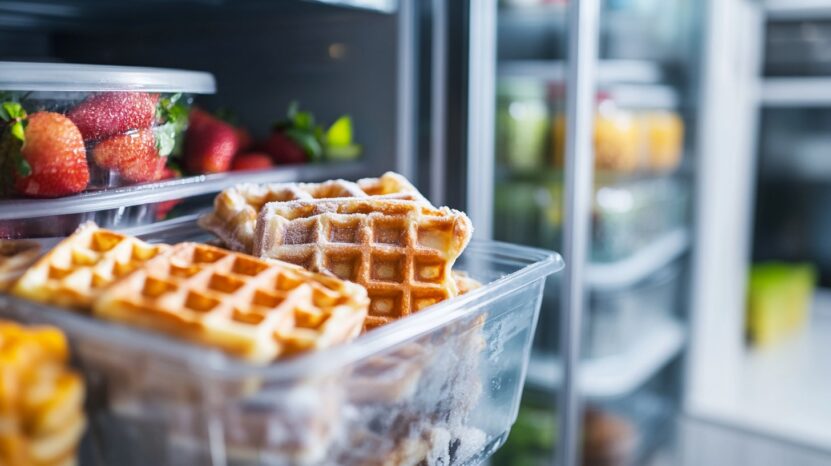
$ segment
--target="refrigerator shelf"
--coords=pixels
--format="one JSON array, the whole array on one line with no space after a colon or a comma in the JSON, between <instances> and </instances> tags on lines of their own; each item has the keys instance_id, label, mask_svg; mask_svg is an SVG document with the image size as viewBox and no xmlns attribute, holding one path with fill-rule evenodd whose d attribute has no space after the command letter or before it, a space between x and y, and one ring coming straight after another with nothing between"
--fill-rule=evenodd
<instances>
[{"instance_id":1,"label":"refrigerator shelf","mask_svg":"<svg viewBox=\"0 0 831 466\"><path fill-rule=\"evenodd\" d=\"M780 78L766 78L761 83L761 89L759 93L760 104L766 107L790 107L807 108L820 107L824 108L831 107L831 78L825 77L784 77Z\"/></svg>"},{"instance_id":2,"label":"refrigerator shelf","mask_svg":"<svg viewBox=\"0 0 831 466\"><path fill-rule=\"evenodd\" d=\"M658 270L673 262L687 251L691 244L690 236L686 229L677 229L671 231L625 258L614 262L593 262L588 265L586 276L589 288L596 290L605 290L626 288L644 280Z\"/></svg>"},{"instance_id":3,"label":"refrigerator shelf","mask_svg":"<svg viewBox=\"0 0 831 466\"><path fill-rule=\"evenodd\" d=\"M665 81L664 72L660 64L651 61L631 60L618 60L611 59L599 61L597 79L600 86L613 83L646 84L659 84ZM567 64L564 60L550 59L530 59L524 60L513 59L500 61L498 68L499 77L526 77L556 81L565 81Z\"/></svg>"},{"instance_id":4,"label":"refrigerator shelf","mask_svg":"<svg viewBox=\"0 0 831 466\"><path fill-rule=\"evenodd\" d=\"M765 12L767 16L773 19L791 19L795 20L808 18L814 19L831 17L831 3L826 0L766 0L763 2Z\"/></svg>"},{"instance_id":5,"label":"refrigerator shelf","mask_svg":"<svg viewBox=\"0 0 831 466\"><path fill-rule=\"evenodd\" d=\"M622 353L613 356L583 360L580 366L580 391L586 398L595 400L615 398L629 394L641 386L681 352L686 339L682 324L674 320L668 319L653 326L646 331L643 337ZM533 353L529 363L527 383L530 387L545 390L558 390L562 383L562 375L560 361L556 356L538 353Z\"/></svg>"},{"instance_id":6,"label":"refrigerator shelf","mask_svg":"<svg viewBox=\"0 0 831 466\"><path fill-rule=\"evenodd\" d=\"M728 378L722 386L735 388L722 392L727 396L716 406L700 406L705 414L722 422L767 435L782 438L795 443L826 451L831 451L831 404L829 398L831 385L831 290L820 289L814 295L810 319L801 333L770 347L744 350L739 371L725 373Z\"/></svg>"},{"instance_id":7,"label":"refrigerator shelf","mask_svg":"<svg viewBox=\"0 0 831 466\"><path fill-rule=\"evenodd\" d=\"M93 212L154 203L215 193L233 185L241 183L254 183L304 181L316 181L335 178L357 178L370 175L373 168L363 162L351 162L347 163L317 164L278 167L270 170L225 173L195 176L125 187L55 199L12 199L0 201L0 221L46 217L70 214Z\"/></svg>"}]
</instances>

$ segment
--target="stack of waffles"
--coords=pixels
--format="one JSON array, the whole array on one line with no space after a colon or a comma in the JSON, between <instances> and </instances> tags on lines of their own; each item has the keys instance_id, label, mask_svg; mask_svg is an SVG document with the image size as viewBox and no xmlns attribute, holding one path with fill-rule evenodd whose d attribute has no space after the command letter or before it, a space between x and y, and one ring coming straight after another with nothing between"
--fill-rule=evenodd
<instances>
[{"instance_id":1,"label":"stack of waffles","mask_svg":"<svg viewBox=\"0 0 831 466\"><path fill-rule=\"evenodd\" d=\"M361 332L367 310L366 291L360 286L327 276L310 272L295 265L261 259L203 244L183 243L172 246L148 244L137 238L98 228L93 224L86 224L30 266L11 287L11 293L17 296L110 320L165 333L176 337L210 346L255 363L265 363L301 352L320 349L351 340Z\"/></svg>"},{"instance_id":2,"label":"stack of waffles","mask_svg":"<svg viewBox=\"0 0 831 466\"><path fill-rule=\"evenodd\" d=\"M200 224L212 232L229 248L242 250L257 256L284 261L359 284L366 288L370 301L365 331L379 327L481 286L473 279L451 269L469 242L473 228L465 213L443 207L434 207L402 176L389 172L380 177L351 182L338 180L315 184L243 185L226 190L215 199L214 210L200 220ZM401 346L394 351L365 360L355 367L344 382L350 401L363 416L374 419L371 425L382 425L388 419L402 419L395 429L382 429L381 433L360 429L350 432L350 441L373 446L355 452L348 462L363 464L415 464L425 458L420 449L409 451L434 429L436 421L458 430L479 398L481 388L478 371L478 358L483 346L480 332L482 319L457 324L474 330L460 332L460 340L453 345L456 355L439 354L436 350L445 343L421 339ZM435 386L435 381L446 380L448 369L462 394L453 389L449 398L433 408L426 405L449 388Z\"/></svg>"},{"instance_id":3,"label":"stack of waffles","mask_svg":"<svg viewBox=\"0 0 831 466\"><path fill-rule=\"evenodd\" d=\"M354 182L336 180L315 184L242 185L226 190L215 199L214 210L199 221L201 225L212 232L229 248L300 265L308 270L327 274L362 285L368 292L370 303L365 329L369 330L406 316L459 294L459 284L450 269L469 242L473 229L469 219L464 213L444 207L434 208L402 175L387 173L380 177L364 179Z\"/></svg>"},{"instance_id":4,"label":"stack of waffles","mask_svg":"<svg viewBox=\"0 0 831 466\"><path fill-rule=\"evenodd\" d=\"M378 178L368 178L352 182L344 180L332 180L320 183L284 183L259 185L255 184L240 184L225 190L216 197L214 203L214 210L200 219L199 224L216 235L225 246L232 250L248 253L253 251L257 218L264 205L272 202L307 201L326 199L361 198L410 200L428 203L425 199L411 183L402 176L391 171Z\"/></svg>"},{"instance_id":5,"label":"stack of waffles","mask_svg":"<svg viewBox=\"0 0 831 466\"><path fill-rule=\"evenodd\" d=\"M26 328L10 322L0 321L0 464L7 466L67 466L75 464L77 448L86 426L86 420L83 410L85 388L82 378L67 368L68 350L67 341L60 331L50 328Z\"/></svg>"}]
</instances>

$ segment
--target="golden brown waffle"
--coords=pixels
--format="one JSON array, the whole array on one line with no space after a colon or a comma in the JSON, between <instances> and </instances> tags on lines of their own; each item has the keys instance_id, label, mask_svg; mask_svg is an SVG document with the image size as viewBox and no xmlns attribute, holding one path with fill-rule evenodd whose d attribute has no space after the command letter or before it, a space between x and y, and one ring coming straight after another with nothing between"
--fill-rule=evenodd
<instances>
[{"instance_id":1,"label":"golden brown waffle","mask_svg":"<svg viewBox=\"0 0 831 466\"><path fill-rule=\"evenodd\" d=\"M456 284L458 290L458 294L461 295L468 293L468 292L482 287L482 283L470 277L466 272L460 271L453 271L452 274Z\"/></svg>"},{"instance_id":2,"label":"golden brown waffle","mask_svg":"<svg viewBox=\"0 0 831 466\"><path fill-rule=\"evenodd\" d=\"M25 328L13 323L0 321L0 464L7 466L58 465L74 464L77 447L85 429L86 421L83 413L84 387L82 379L65 367L68 354L67 343L64 336L57 330L49 328Z\"/></svg>"},{"instance_id":3,"label":"golden brown waffle","mask_svg":"<svg viewBox=\"0 0 831 466\"><path fill-rule=\"evenodd\" d=\"M229 249L251 253L253 248L255 225L258 214L264 205L270 202L339 198L368 197L383 199L388 198L428 202L405 177L392 172L388 172L378 178L366 178L353 182L342 180L334 180L318 183L242 184L224 190L214 199L214 210L199 219L199 224L219 237Z\"/></svg>"},{"instance_id":4,"label":"golden brown waffle","mask_svg":"<svg viewBox=\"0 0 831 466\"><path fill-rule=\"evenodd\" d=\"M40 250L40 246L38 242L23 240L0 240L0 291L4 291L8 289L38 257Z\"/></svg>"},{"instance_id":5,"label":"golden brown waffle","mask_svg":"<svg viewBox=\"0 0 831 466\"><path fill-rule=\"evenodd\" d=\"M446 208L435 208L418 202L356 198L325 201L300 201L269 203L262 210L258 219L254 255L282 260L300 265L309 270L328 273L366 286L371 302L365 328L372 329L458 294L457 286L450 272L452 266L469 241L473 229L466 214Z\"/></svg>"},{"instance_id":6,"label":"golden brown waffle","mask_svg":"<svg viewBox=\"0 0 831 466\"><path fill-rule=\"evenodd\" d=\"M136 238L99 228L90 222L81 226L77 231L53 248L24 273L11 289L12 294L32 300L68 308L85 311L89 309L97 295L112 282L125 275L156 255L165 246L148 244Z\"/></svg>"},{"instance_id":7,"label":"golden brown waffle","mask_svg":"<svg viewBox=\"0 0 831 466\"><path fill-rule=\"evenodd\" d=\"M93 312L96 316L159 331L214 347L254 362L263 363L299 352L323 348L348 341L360 333L367 310L368 300L364 289L354 284L306 271L292 265L266 260L197 243L181 243L162 253L107 289L96 301Z\"/></svg>"}]
</instances>

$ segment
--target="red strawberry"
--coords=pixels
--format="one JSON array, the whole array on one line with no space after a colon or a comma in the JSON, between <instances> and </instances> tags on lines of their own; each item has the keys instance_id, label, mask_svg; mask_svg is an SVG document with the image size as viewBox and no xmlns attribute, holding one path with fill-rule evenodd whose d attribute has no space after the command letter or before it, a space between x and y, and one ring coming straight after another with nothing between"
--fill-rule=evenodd
<instances>
[{"instance_id":1,"label":"red strawberry","mask_svg":"<svg viewBox=\"0 0 831 466\"><path fill-rule=\"evenodd\" d=\"M294 164L305 163L308 161L308 157L301 147L297 145L294 141L281 132L275 132L263 143L263 149L272 156L273 161L277 164Z\"/></svg>"},{"instance_id":2,"label":"red strawberry","mask_svg":"<svg viewBox=\"0 0 831 466\"><path fill-rule=\"evenodd\" d=\"M136 132L113 136L97 144L92 150L93 160L101 167L117 171L123 179L129 182L144 182L157 180L161 178L165 167L167 157L160 157L152 129L144 129Z\"/></svg>"},{"instance_id":3,"label":"red strawberry","mask_svg":"<svg viewBox=\"0 0 831 466\"><path fill-rule=\"evenodd\" d=\"M143 129L151 127L154 122L158 95L141 92L107 92L90 96L71 110L67 115L77 126L85 141L98 140L130 131L136 129Z\"/></svg>"},{"instance_id":4,"label":"red strawberry","mask_svg":"<svg viewBox=\"0 0 831 466\"><path fill-rule=\"evenodd\" d=\"M181 198L171 200L163 201L156 204L155 218L160 221L165 219L169 213L174 207L182 202ZM166 166L162 171L161 179L169 179L180 178L181 174L178 171Z\"/></svg>"},{"instance_id":5,"label":"red strawberry","mask_svg":"<svg viewBox=\"0 0 831 466\"><path fill-rule=\"evenodd\" d=\"M237 171L240 170L257 170L266 169L272 167L273 165L271 158L268 154L257 152L250 152L243 154L237 155L232 162L231 170Z\"/></svg>"},{"instance_id":6,"label":"red strawberry","mask_svg":"<svg viewBox=\"0 0 831 466\"><path fill-rule=\"evenodd\" d=\"M25 141L19 151L32 170L28 176L16 175L15 186L18 192L35 197L57 197L82 192L89 182L89 174L84 143L81 133L71 120L61 114L50 112L37 112L28 116L28 124L25 130Z\"/></svg>"},{"instance_id":7,"label":"red strawberry","mask_svg":"<svg viewBox=\"0 0 831 466\"><path fill-rule=\"evenodd\" d=\"M254 141L250 133L247 129L240 127L235 128L237 136L239 142L238 153L243 153L249 151L253 146Z\"/></svg>"},{"instance_id":8,"label":"red strawberry","mask_svg":"<svg viewBox=\"0 0 831 466\"><path fill-rule=\"evenodd\" d=\"M184 156L186 169L190 172L199 174L225 172L229 169L233 158L239 148L239 140L235 128L205 112L198 109L192 109L190 116L190 120L185 139Z\"/></svg>"},{"instance_id":9,"label":"red strawberry","mask_svg":"<svg viewBox=\"0 0 831 466\"><path fill-rule=\"evenodd\" d=\"M162 170L160 179L174 179L179 178L182 176L179 170L172 168L169 166L165 166Z\"/></svg>"}]
</instances>

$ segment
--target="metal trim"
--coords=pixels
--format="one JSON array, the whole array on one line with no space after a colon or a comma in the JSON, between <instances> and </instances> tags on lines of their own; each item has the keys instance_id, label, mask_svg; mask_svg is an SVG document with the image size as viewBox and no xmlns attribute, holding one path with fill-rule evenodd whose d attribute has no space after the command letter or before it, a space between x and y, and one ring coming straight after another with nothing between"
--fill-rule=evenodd
<instances>
[{"instance_id":1,"label":"metal trim","mask_svg":"<svg viewBox=\"0 0 831 466\"><path fill-rule=\"evenodd\" d=\"M469 64L468 69L468 110L467 147L467 211L476 228L474 235L478 238L491 239L493 235L494 179L495 154L494 147L496 92L496 28L497 0L470 0Z\"/></svg>"},{"instance_id":2,"label":"metal trim","mask_svg":"<svg viewBox=\"0 0 831 466\"><path fill-rule=\"evenodd\" d=\"M415 179L415 127L417 123L417 102L415 97L418 86L417 66L416 61L417 57L416 16L415 4L411 1L402 1L398 13L398 19L397 108L396 170L401 174L409 179Z\"/></svg>"},{"instance_id":3,"label":"metal trim","mask_svg":"<svg viewBox=\"0 0 831 466\"><path fill-rule=\"evenodd\" d=\"M448 21L447 0L432 0L431 4L432 14L431 41L431 71L430 96L431 102L430 129L431 133L430 148L430 162L429 197L435 205L444 205L446 196L445 187L446 180L447 126L447 98L448 76L447 72L448 56Z\"/></svg>"},{"instance_id":4,"label":"metal trim","mask_svg":"<svg viewBox=\"0 0 831 466\"><path fill-rule=\"evenodd\" d=\"M584 276L588 244L591 237L590 213L591 209L594 160L592 141L598 46L600 0L575 0L569 3L569 45L566 82L566 141L563 249L566 263L562 284L561 341L561 355L563 363L563 384L559 400L561 444L555 453L561 466L580 465L582 406L579 390L579 366L583 311L586 289Z\"/></svg>"}]
</instances>

